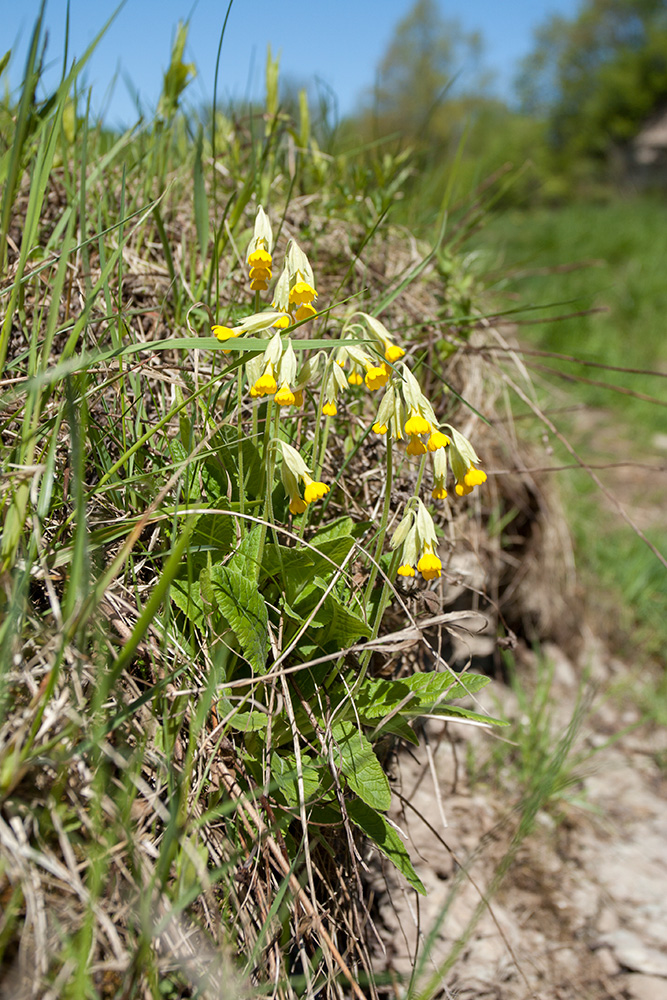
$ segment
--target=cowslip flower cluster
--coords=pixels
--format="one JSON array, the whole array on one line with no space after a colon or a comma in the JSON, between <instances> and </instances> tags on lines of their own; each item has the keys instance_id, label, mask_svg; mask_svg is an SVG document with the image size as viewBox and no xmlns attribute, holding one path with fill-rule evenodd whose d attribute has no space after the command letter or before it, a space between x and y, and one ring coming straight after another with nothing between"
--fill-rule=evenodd
<instances>
[{"instance_id":1,"label":"cowslip flower cluster","mask_svg":"<svg viewBox=\"0 0 667 1000\"><path fill-rule=\"evenodd\" d=\"M323 482L313 480L311 473L300 453L292 446L281 440L277 440L276 444L280 448L282 453L281 478L286 492L290 498L289 509L292 514L296 515L304 513L308 505L324 497L329 491L329 486ZM301 497L299 487L299 479L304 483L304 497Z\"/></svg>"},{"instance_id":2,"label":"cowslip flower cluster","mask_svg":"<svg viewBox=\"0 0 667 1000\"><path fill-rule=\"evenodd\" d=\"M336 362L342 370L349 360L352 370L347 380L350 385L360 385L364 383L369 390L374 391L385 386L389 378L389 372L383 364L378 364L377 359L371 356L361 345L349 344L344 339L336 354ZM362 370L365 374L361 375Z\"/></svg>"},{"instance_id":3,"label":"cowslip flower cluster","mask_svg":"<svg viewBox=\"0 0 667 1000\"><path fill-rule=\"evenodd\" d=\"M395 550L402 546L401 563L397 571L400 576L414 577L418 571L426 581L441 577L442 563L437 554L438 542L433 519L420 498L414 498L410 503L390 542L390 549Z\"/></svg>"},{"instance_id":4,"label":"cowslip flower cluster","mask_svg":"<svg viewBox=\"0 0 667 1000\"><path fill-rule=\"evenodd\" d=\"M261 336L263 349L246 357L242 368L251 399L271 398L278 408L303 405L305 388L319 385L320 399L319 412L326 417L336 416L338 397L361 385L372 391L384 390L371 431L403 444L408 456L431 458L433 473L432 499L441 501L448 497L447 480L451 469L456 496L466 496L487 479L471 442L450 424L440 425L434 409L405 360L406 350L396 342L382 321L367 313L355 310L344 322L339 343L332 352L299 353L306 361L299 366L292 341L283 331L318 314L313 304L317 297L314 274L307 257L293 238L289 240L282 269L272 293L272 307L248 316L236 326L213 325L212 330L221 345L245 335ZM420 497L412 497L391 540L391 548L402 551L398 575L413 578L419 573L427 582L441 577L442 569L434 521ZM323 498L329 491L327 483L316 481L297 449L281 439L285 431L274 430L268 454L281 453L280 473L292 515L304 514L309 504ZM273 239L270 222L260 206L246 255L252 291L266 291L272 276Z\"/></svg>"},{"instance_id":5,"label":"cowslip flower cluster","mask_svg":"<svg viewBox=\"0 0 667 1000\"><path fill-rule=\"evenodd\" d=\"M288 245L283 269L275 287L272 305L277 309L289 314L293 322L297 322L308 319L317 314L312 303L317 297L313 272L307 257L295 240L291 239Z\"/></svg>"},{"instance_id":6,"label":"cowslip flower cluster","mask_svg":"<svg viewBox=\"0 0 667 1000\"><path fill-rule=\"evenodd\" d=\"M392 380L381 402L372 430L379 435L391 434L392 440L407 440L407 453L413 457L440 450L449 444L449 438L439 430L437 418L429 401L423 393L416 379L406 364L402 363L397 374Z\"/></svg>"},{"instance_id":7,"label":"cowslip flower cluster","mask_svg":"<svg viewBox=\"0 0 667 1000\"><path fill-rule=\"evenodd\" d=\"M248 248L246 260L250 270L250 286L252 291L265 291L268 287L268 283L272 276L272 255L273 237L270 223L262 207L259 206L256 216L253 235Z\"/></svg>"},{"instance_id":8,"label":"cowslip flower cluster","mask_svg":"<svg viewBox=\"0 0 667 1000\"><path fill-rule=\"evenodd\" d=\"M451 436L450 463L456 482L455 491L458 496L470 495L476 485L480 485L487 481L487 474L481 469L477 468L479 459L470 441L454 428L448 425Z\"/></svg>"}]
</instances>

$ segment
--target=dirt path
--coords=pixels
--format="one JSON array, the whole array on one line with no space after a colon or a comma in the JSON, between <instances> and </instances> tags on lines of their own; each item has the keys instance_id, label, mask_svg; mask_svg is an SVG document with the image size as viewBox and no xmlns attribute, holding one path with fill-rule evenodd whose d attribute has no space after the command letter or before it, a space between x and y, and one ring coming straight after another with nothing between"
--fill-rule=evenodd
<instances>
[{"instance_id":1,"label":"dirt path","mask_svg":"<svg viewBox=\"0 0 667 1000\"><path fill-rule=\"evenodd\" d=\"M396 769L396 788L409 805L394 809L394 820L407 835L415 865L429 893L418 901L388 864L376 885L380 898L380 927L387 955L377 962L404 976L413 968L417 938L423 948L431 931L434 936L423 976L439 975L440 995L473 998L560 1000L666 1000L667 986L667 733L637 726L638 712L618 698L598 695L583 723L572 753L589 755L574 773L577 779L560 805L560 823L549 809L538 812L531 833L521 842L492 901L492 914L485 911L468 936L469 921L512 847L520 819L517 807L520 796L512 770L502 773L503 789L470 784L466 762L489 753L489 735L469 727L430 724L427 733L434 761L431 768L424 743L414 754L401 756ZM608 691L622 668L611 656L590 646L577 665L570 662L554 647L545 651L556 663L551 695L554 712L554 743L568 724L576 704L584 667L590 667L598 691ZM517 717L516 699L506 687L496 684L494 692L506 717ZM445 976L437 974L462 937L466 942ZM444 829L437 805L439 793L449 826ZM448 902L449 908L440 928L435 924ZM491 696L484 703L497 712ZM620 731L630 729L616 741L609 743ZM465 866L475 885L461 873ZM433 831L418 817L426 817Z\"/></svg>"}]
</instances>

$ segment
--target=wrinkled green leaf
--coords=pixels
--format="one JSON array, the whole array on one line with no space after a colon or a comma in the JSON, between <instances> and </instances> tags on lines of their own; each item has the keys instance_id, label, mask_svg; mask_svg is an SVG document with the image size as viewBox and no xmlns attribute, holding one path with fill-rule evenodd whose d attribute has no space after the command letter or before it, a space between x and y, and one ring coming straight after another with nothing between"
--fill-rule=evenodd
<instances>
[{"instance_id":1,"label":"wrinkled green leaf","mask_svg":"<svg viewBox=\"0 0 667 1000\"><path fill-rule=\"evenodd\" d=\"M444 702L446 697L447 702L464 697L468 694L476 693L490 682L490 678L482 675L468 673L462 674L459 682L448 672L432 672L415 674L400 681L415 694L415 698L406 708L404 714L408 716L413 716L441 711L445 706Z\"/></svg>"},{"instance_id":2,"label":"wrinkled green leaf","mask_svg":"<svg viewBox=\"0 0 667 1000\"><path fill-rule=\"evenodd\" d=\"M355 703L360 714L369 719L378 720L388 714L409 695L413 696L406 706L416 701L416 697L402 680L389 680L366 678L357 691L355 697Z\"/></svg>"},{"instance_id":3,"label":"wrinkled green leaf","mask_svg":"<svg viewBox=\"0 0 667 1000\"><path fill-rule=\"evenodd\" d=\"M232 518L228 515L213 513L200 515L193 530L188 550L190 556L195 556L196 562L200 564L206 564L208 554L214 563L221 561L231 550L234 540L234 529Z\"/></svg>"},{"instance_id":4,"label":"wrinkled green leaf","mask_svg":"<svg viewBox=\"0 0 667 1000\"><path fill-rule=\"evenodd\" d=\"M371 638L371 629L364 620L347 606L336 596L329 594L324 604L331 609L331 619L329 623L324 641L334 641L342 648L353 645L361 638Z\"/></svg>"},{"instance_id":5,"label":"wrinkled green leaf","mask_svg":"<svg viewBox=\"0 0 667 1000\"><path fill-rule=\"evenodd\" d=\"M369 741L352 720L344 720L333 724L332 733L334 744L333 758L347 780L349 787L365 802L375 809L387 810L391 803L391 792L388 780L380 763L377 758Z\"/></svg>"},{"instance_id":6,"label":"wrinkled green leaf","mask_svg":"<svg viewBox=\"0 0 667 1000\"><path fill-rule=\"evenodd\" d=\"M288 805L296 808L299 804L298 776L294 754L280 755L272 752L270 760L271 770L271 779L279 788L285 797ZM315 767L303 760L302 768L305 802L309 802L322 791L323 778L325 782L329 776L327 772Z\"/></svg>"},{"instance_id":7,"label":"wrinkled green leaf","mask_svg":"<svg viewBox=\"0 0 667 1000\"><path fill-rule=\"evenodd\" d=\"M310 539L310 543L337 566L340 566L354 544L352 533L354 525L350 517L343 517L317 532L315 536ZM329 573L334 569L329 562Z\"/></svg>"},{"instance_id":8,"label":"wrinkled green leaf","mask_svg":"<svg viewBox=\"0 0 667 1000\"><path fill-rule=\"evenodd\" d=\"M426 895L426 891L413 866L408 853L396 830L389 824L384 816L359 799L347 803L347 809L350 820L361 829L363 833L373 841L379 849L405 877L412 887L422 895Z\"/></svg>"},{"instance_id":9,"label":"wrinkled green leaf","mask_svg":"<svg viewBox=\"0 0 667 1000\"><path fill-rule=\"evenodd\" d=\"M260 570L259 555L262 533L261 525L255 525L243 538L234 555L227 565L228 569L234 572L238 572L244 578L253 583L255 592Z\"/></svg>"},{"instance_id":10,"label":"wrinkled green leaf","mask_svg":"<svg viewBox=\"0 0 667 1000\"><path fill-rule=\"evenodd\" d=\"M190 581L176 578L173 582L170 592L171 599L190 621L200 628L203 624L205 613L204 602L202 598L199 580Z\"/></svg>"},{"instance_id":11,"label":"wrinkled green leaf","mask_svg":"<svg viewBox=\"0 0 667 1000\"><path fill-rule=\"evenodd\" d=\"M267 609L264 600L258 592L255 582L231 567L232 559L227 566L213 566L209 573L210 586L215 603L238 639L243 654L256 671L260 673L265 672L269 646Z\"/></svg>"}]
</instances>

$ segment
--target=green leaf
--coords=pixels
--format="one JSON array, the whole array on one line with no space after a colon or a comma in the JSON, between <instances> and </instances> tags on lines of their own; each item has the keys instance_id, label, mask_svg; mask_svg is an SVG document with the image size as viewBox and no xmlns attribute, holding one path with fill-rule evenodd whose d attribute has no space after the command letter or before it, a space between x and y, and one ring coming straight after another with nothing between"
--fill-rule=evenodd
<instances>
[{"instance_id":1,"label":"green leaf","mask_svg":"<svg viewBox=\"0 0 667 1000\"><path fill-rule=\"evenodd\" d=\"M419 740L414 731L406 720L398 713L381 726L375 735L373 740L378 740L383 736L392 735L402 739L416 746L419 746ZM371 720L367 717L361 715L361 720L363 724L373 727L377 726L379 720Z\"/></svg>"},{"instance_id":2,"label":"green leaf","mask_svg":"<svg viewBox=\"0 0 667 1000\"><path fill-rule=\"evenodd\" d=\"M388 780L381 765L376 756L370 743L354 722L347 719L333 724L332 733L334 741L334 760L347 780L349 787L365 802L374 809L387 810L391 803L391 792Z\"/></svg>"},{"instance_id":3,"label":"green leaf","mask_svg":"<svg viewBox=\"0 0 667 1000\"><path fill-rule=\"evenodd\" d=\"M422 895L426 895L426 891L413 866L408 853L396 830L387 822L386 818L364 802L357 799L347 803L347 811L350 818L362 831L394 865L405 877L412 887Z\"/></svg>"},{"instance_id":4,"label":"green leaf","mask_svg":"<svg viewBox=\"0 0 667 1000\"><path fill-rule=\"evenodd\" d=\"M356 614L337 597L329 593L323 605L331 610L331 619L324 641L335 641L341 648L353 645L361 638L371 638L371 629L361 617Z\"/></svg>"},{"instance_id":5,"label":"green leaf","mask_svg":"<svg viewBox=\"0 0 667 1000\"><path fill-rule=\"evenodd\" d=\"M355 694L355 704L360 714L370 719L380 719L389 713L411 693L410 688L401 680L389 680L366 678ZM411 700L407 702L406 707L417 700L414 696Z\"/></svg>"},{"instance_id":6,"label":"green leaf","mask_svg":"<svg viewBox=\"0 0 667 1000\"><path fill-rule=\"evenodd\" d=\"M259 556L262 534L262 525L255 525L244 537L238 547L236 552L227 565L230 570L238 573L249 581L252 581L255 591L259 576L260 565Z\"/></svg>"},{"instance_id":7,"label":"green leaf","mask_svg":"<svg viewBox=\"0 0 667 1000\"><path fill-rule=\"evenodd\" d=\"M317 576L311 584L305 587L296 606L291 611L291 615L301 624L310 617L311 613L322 598L326 589L326 583ZM327 596L322 603L309 623L309 628L319 628L329 625L333 617L332 605Z\"/></svg>"},{"instance_id":8,"label":"green leaf","mask_svg":"<svg viewBox=\"0 0 667 1000\"><path fill-rule=\"evenodd\" d=\"M226 505L229 478L221 461L217 454L209 454L201 465L200 474L204 494L211 504L216 504L222 497Z\"/></svg>"},{"instance_id":9,"label":"green leaf","mask_svg":"<svg viewBox=\"0 0 667 1000\"><path fill-rule=\"evenodd\" d=\"M482 675L466 673L461 675L462 679L459 683L451 674L434 671L426 673L420 673L401 679L401 683L415 694L415 699L407 705L405 711L401 713L410 716L415 716L440 712L445 708L443 702L446 695L447 702L475 693L485 686L490 682L490 678Z\"/></svg>"},{"instance_id":10,"label":"green leaf","mask_svg":"<svg viewBox=\"0 0 667 1000\"><path fill-rule=\"evenodd\" d=\"M192 623L201 628L204 622L205 610L201 592L200 582L196 580L191 581L176 578L173 582L170 594L170 598Z\"/></svg>"},{"instance_id":11,"label":"green leaf","mask_svg":"<svg viewBox=\"0 0 667 1000\"><path fill-rule=\"evenodd\" d=\"M236 711L229 720L230 727L241 732L262 732L266 730L268 725L268 717L266 713L258 711L248 712L242 712Z\"/></svg>"},{"instance_id":12,"label":"green leaf","mask_svg":"<svg viewBox=\"0 0 667 1000\"><path fill-rule=\"evenodd\" d=\"M243 654L257 672L262 673L266 671L266 660L269 647L267 607L254 581L231 566L235 558L226 566L213 566L209 572L210 584L215 602L240 643Z\"/></svg>"},{"instance_id":13,"label":"green leaf","mask_svg":"<svg viewBox=\"0 0 667 1000\"><path fill-rule=\"evenodd\" d=\"M209 553L213 562L220 562L231 550L234 537L234 529L232 519L229 515L213 513L201 515L198 519L192 534L188 552L189 556L194 556L199 564L206 563Z\"/></svg>"},{"instance_id":14,"label":"green leaf","mask_svg":"<svg viewBox=\"0 0 667 1000\"><path fill-rule=\"evenodd\" d=\"M342 563L354 544L354 539L351 533L354 525L350 517L343 517L317 532L315 536L309 539L310 543L338 566ZM334 568L329 565L330 570Z\"/></svg>"},{"instance_id":15,"label":"green leaf","mask_svg":"<svg viewBox=\"0 0 667 1000\"><path fill-rule=\"evenodd\" d=\"M270 759L271 771L271 778L282 792L288 805L295 807L299 805L298 777L295 758L293 754L282 755L273 752ZM325 783L331 784L330 776L327 771L314 767L305 758L302 762L302 771L305 801L309 802L323 791L322 784L324 779Z\"/></svg>"}]
</instances>

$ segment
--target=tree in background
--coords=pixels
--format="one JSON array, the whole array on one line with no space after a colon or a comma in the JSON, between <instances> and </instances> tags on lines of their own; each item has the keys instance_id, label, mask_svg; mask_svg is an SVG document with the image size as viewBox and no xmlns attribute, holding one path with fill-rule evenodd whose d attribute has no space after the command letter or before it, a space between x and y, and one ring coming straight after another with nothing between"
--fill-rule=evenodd
<instances>
[{"instance_id":1,"label":"tree in background","mask_svg":"<svg viewBox=\"0 0 667 1000\"><path fill-rule=\"evenodd\" d=\"M517 85L522 108L526 113L548 119L548 137L563 167L571 166L583 158L605 159L612 149L635 136L646 118L667 103L667 0L585 0L578 15L570 20L554 15L537 31L535 49L524 61Z\"/></svg>"},{"instance_id":2,"label":"tree in background","mask_svg":"<svg viewBox=\"0 0 667 1000\"><path fill-rule=\"evenodd\" d=\"M413 149L411 179L401 182L406 195L412 185L420 191L416 201L429 223L435 211L459 198L466 199L477 186L509 163L517 169L530 161L527 171L522 169L519 183L507 189L502 198L524 201L543 184L543 163L546 148L542 123L512 110L503 101L490 95L491 76L482 65L483 42L480 33L467 33L457 21L443 16L435 0L418 0L398 25L377 70L375 86L356 118L345 123L348 137L354 135L357 145L367 143L379 178L383 177L384 161L409 146Z\"/></svg>"},{"instance_id":3,"label":"tree in background","mask_svg":"<svg viewBox=\"0 0 667 1000\"><path fill-rule=\"evenodd\" d=\"M476 76L467 88L480 92L479 63L482 46L480 33L465 33L457 21L443 17L435 0L417 0L405 18L398 23L392 40L377 70L376 83L371 96L372 106L367 113L373 119L376 136L396 132L410 140L420 139L426 143L442 136L449 130L443 119L443 100L447 94L462 93L461 76L469 77L471 69Z\"/></svg>"}]
</instances>

